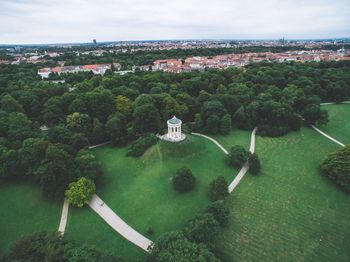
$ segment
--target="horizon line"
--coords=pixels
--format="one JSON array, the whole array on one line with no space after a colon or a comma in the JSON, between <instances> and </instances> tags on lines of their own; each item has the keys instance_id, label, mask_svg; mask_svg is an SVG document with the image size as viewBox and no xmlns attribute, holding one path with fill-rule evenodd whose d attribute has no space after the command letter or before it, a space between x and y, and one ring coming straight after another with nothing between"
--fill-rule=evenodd
<instances>
[{"instance_id":1,"label":"horizon line","mask_svg":"<svg viewBox=\"0 0 350 262\"><path fill-rule=\"evenodd\" d=\"M309 41L332 40L337 40L350 39L350 36L345 36L343 37L332 37L310 38L288 38L284 37L278 38L191 38L175 39L177 38L171 39L157 39L123 40L111 40L101 41L94 44L93 41L89 42L64 42L58 43L60 42L52 43L18 43L4 44L0 44L0 47L11 46L46 46L69 45L82 45L84 44L99 45L111 43L134 42L150 42L183 41L278 41L282 39L286 41Z\"/></svg>"}]
</instances>

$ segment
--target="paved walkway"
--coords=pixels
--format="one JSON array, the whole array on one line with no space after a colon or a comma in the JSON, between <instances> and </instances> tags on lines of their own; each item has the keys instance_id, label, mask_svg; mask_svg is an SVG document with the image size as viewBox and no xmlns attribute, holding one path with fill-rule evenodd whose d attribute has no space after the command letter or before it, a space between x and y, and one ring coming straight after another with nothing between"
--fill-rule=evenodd
<instances>
[{"instance_id":1,"label":"paved walkway","mask_svg":"<svg viewBox=\"0 0 350 262\"><path fill-rule=\"evenodd\" d=\"M109 141L107 142L95 145L90 146L87 148L91 149L103 146L111 143L111 141Z\"/></svg>"},{"instance_id":2,"label":"paved walkway","mask_svg":"<svg viewBox=\"0 0 350 262\"><path fill-rule=\"evenodd\" d=\"M148 252L148 248L153 242L142 235L135 230L131 227L125 222L116 214L95 194L92 198L89 204L90 207L117 232L129 241L138 246L144 250Z\"/></svg>"},{"instance_id":3,"label":"paved walkway","mask_svg":"<svg viewBox=\"0 0 350 262\"><path fill-rule=\"evenodd\" d=\"M341 104L342 104L346 103L344 104L350 103L350 101L344 101L342 102L337 103L333 102L330 102L320 103L321 106L324 105Z\"/></svg>"},{"instance_id":4,"label":"paved walkway","mask_svg":"<svg viewBox=\"0 0 350 262\"><path fill-rule=\"evenodd\" d=\"M343 147L345 147L345 145L339 141L332 137L327 134L313 125L310 126L316 131L330 140L334 142Z\"/></svg>"},{"instance_id":5,"label":"paved walkway","mask_svg":"<svg viewBox=\"0 0 350 262\"><path fill-rule=\"evenodd\" d=\"M242 167L238 174L229 186L229 193L231 193L236 187L239 183L243 177L247 172L249 169L249 165L248 160ZM256 134L257 128L255 128L252 132L251 137L250 146L249 150L252 154L255 152L255 148Z\"/></svg>"},{"instance_id":6,"label":"paved walkway","mask_svg":"<svg viewBox=\"0 0 350 262\"><path fill-rule=\"evenodd\" d=\"M214 143L226 154L228 154L228 151L216 140L208 136L198 133L196 133L192 132L191 134L198 136L204 137L204 138L208 139Z\"/></svg>"},{"instance_id":7,"label":"paved walkway","mask_svg":"<svg viewBox=\"0 0 350 262\"><path fill-rule=\"evenodd\" d=\"M247 161L242 167L238 174L230 184L228 188L230 194L233 190L234 190L243 177L247 172L249 169L249 165ZM207 139L208 139L214 143L226 154L228 154L228 151L216 140L206 135L205 135L198 133L191 133L191 134L203 137ZM252 131L250 145L249 151L252 153L256 152L255 151L255 145L256 137L255 139L257 128L256 128Z\"/></svg>"},{"instance_id":8,"label":"paved walkway","mask_svg":"<svg viewBox=\"0 0 350 262\"><path fill-rule=\"evenodd\" d=\"M63 236L64 234L67 222L68 214L69 205L67 200L65 199L64 199L62 211L61 216L58 232L59 231Z\"/></svg>"}]
</instances>

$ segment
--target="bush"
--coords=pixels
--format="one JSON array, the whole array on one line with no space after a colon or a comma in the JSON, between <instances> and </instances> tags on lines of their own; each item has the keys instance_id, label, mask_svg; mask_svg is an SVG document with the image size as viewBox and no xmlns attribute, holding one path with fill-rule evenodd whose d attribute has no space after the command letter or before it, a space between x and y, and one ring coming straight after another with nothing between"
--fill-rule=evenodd
<instances>
[{"instance_id":1,"label":"bush","mask_svg":"<svg viewBox=\"0 0 350 262\"><path fill-rule=\"evenodd\" d=\"M142 155L149 147L155 144L158 140L158 138L153 134L148 134L139 138L135 141L131 145L127 154L129 156L138 157Z\"/></svg>"},{"instance_id":2,"label":"bush","mask_svg":"<svg viewBox=\"0 0 350 262\"><path fill-rule=\"evenodd\" d=\"M210 205L208 207L206 211L206 213L208 213L212 214L219 224L223 227L227 225L228 225L230 211L229 210L224 204L222 201L218 201L214 202Z\"/></svg>"},{"instance_id":3,"label":"bush","mask_svg":"<svg viewBox=\"0 0 350 262\"><path fill-rule=\"evenodd\" d=\"M348 192L350 192L350 145L347 146L339 150L328 155L326 159L322 162L321 167L322 174L328 177L341 187L343 189Z\"/></svg>"},{"instance_id":4,"label":"bush","mask_svg":"<svg viewBox=\"0 0 350 262\"><path fill-rule=\"evenodd\" d=\"M257 175L260 171L261 167L260 160L257 154L255 153L250 155L248 160L249 166L249 172L254 175Z\"/></svg>"},{"instance_id":5,"label":"bush","mask_svg":"<svg viewBox=\"0 0 350 262\"><path fill-rule=\"evenodd\" d=\"M191 190L195 187L196 181L196 180L192 173L190 169L184 166L178 170L175 176L173 177L172 182L175 189L176 190L180 192L186 192Z\"/></svg>"},{"instance_id":6,"label":"bush","mask_svg":"<svg viewBox=\"0 0 350 262\"><path fill-rule=\"evenodd\" d=\"M11 250L5 261L58 261L62 262L85 261L123 262L122 259L108 253L86 245L79 246L73 241L63 239L61 234L59 232L49 233L43 232L28 236L19 240L12 245Z\"/></svg>"},{"instance_id":7,"label":"bush","mask_svg":"<svg viewBox=\"0 0 350 262\"><path fill-rule=\"evenodd\" d=\"M180 261L186 261L191 262L198 261L202 261L219 262L220 260L216 258L214 254L203 244L199 244L194 242L189 241L182 232L176 231L161 235L156 243L149 248L150 253L147 258L147 261L151 262L155 261L159 262Z\"/></svg>"},{"instance_id":8,"label":"bush","mask_svg":"<svg viewBox=\"0 0 350 262\"><path fill-rule=\"evenodd\" d=\"M67 190L66 189L65 196L66 196L69 203L75 206L80 207L85 206L83 205L88 204L91 199L92 195L95 193L96 189L95 185L93 181L87 178L83 177L82 177L77 180L77 182L70 183Z\"/></svg>"},{"instance_id":9,"label":"bush","mask_svg":"<svg viewBox=\"0 0 350 262\"><path fill-rule=\"evenodd\" d=\"M213 201L221 200L225 198L229 195L228 190L228 184L224 178L223 176L219 176L211 182L209 186L210 188L209 195L210 193L210 199Z\"/></svg>"},{"instance_id":10,"label":"bush","mask_svg":"<svg viewBox=\"0 0 350 262\"><path fill-rule=\"evenodd\" d=\"M230 150L227 159L229 165L235 167L241 167L247 160L249 156L249 152L243 147L239 145L235 145L237 146L233 146Z\"/></svg>"},{"instance_id":11,"label":"bush","mask_svg":"<svg viewBox=\"0 0 350 262\"><path fill-rule=\"evenodd\" d=\"M209 213L204 213L206 214L201 214L190 220L186 223L183 229L184 232L186 236L189 240L192 240L198 243L202 243L209 244L217 235L219 231L219 222L215 219L213 215Z\"/></svg>"}]
</instances>

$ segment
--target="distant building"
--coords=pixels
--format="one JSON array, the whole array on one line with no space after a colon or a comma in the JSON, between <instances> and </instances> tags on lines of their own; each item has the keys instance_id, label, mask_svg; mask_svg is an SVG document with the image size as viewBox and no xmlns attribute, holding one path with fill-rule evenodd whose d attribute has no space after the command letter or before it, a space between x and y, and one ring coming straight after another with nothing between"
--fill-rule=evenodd
<instances>
[{"instance_id":1,"label":"distant building","mask_svg":"<svg viewBox=\"0 0 350 262\"><path fill-rule=\"evenodd\" d=\"M111 70L112 68L112 64L92 64L93 65L88 65L68 66L59 66L51 68L43 68L38 70L38 75L39 75L43 78L48 78L50 74L51 73L55 73L59 74L64 73L69 73L86 72L90 72L90 71L95 74L97 74L104 75L107 70ZM113 65L116 70L120 69L120 64L116 63L113 64Z\"/></svg>"},{"instance_id":2,"label":"distant building","mask_svg":"<svg viewBox=\"0 0 350 262\"><path fill-rule=\"evenodd\" d=\"M97 40L95 39L93 39L93 44L96 45L97 44Z\"/></svg>"}]
</instances>

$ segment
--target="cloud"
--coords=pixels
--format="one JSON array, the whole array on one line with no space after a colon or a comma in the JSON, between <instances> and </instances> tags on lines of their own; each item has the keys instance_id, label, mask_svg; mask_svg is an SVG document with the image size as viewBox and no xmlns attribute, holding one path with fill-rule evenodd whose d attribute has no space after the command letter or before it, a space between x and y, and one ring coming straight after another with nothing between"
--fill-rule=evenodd
<instances>
[{"instance_id":1,"label":"cloud","mask_svg":"<svg viewBox=\"0 0 350 262\"><path fill-rule=\"evenodd\" d=\"M106 0L102 1L90 0L62 0L58 1L36 0L0 0L0 43L35 43L88 42L95 38L99 41L120 40L219 38L279 38L283 36L290 38L306 38L339 37L350 36L350 9L349 0L266 0L262 1L254 0L178 0L174 1L156 0Z\"/></svg>"}]
</instances>

